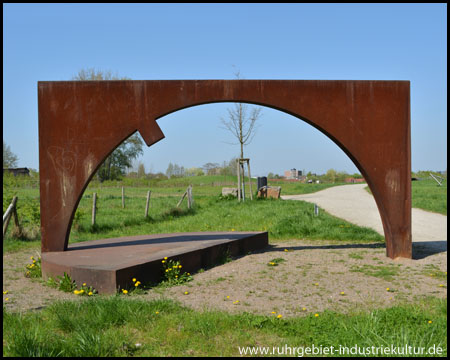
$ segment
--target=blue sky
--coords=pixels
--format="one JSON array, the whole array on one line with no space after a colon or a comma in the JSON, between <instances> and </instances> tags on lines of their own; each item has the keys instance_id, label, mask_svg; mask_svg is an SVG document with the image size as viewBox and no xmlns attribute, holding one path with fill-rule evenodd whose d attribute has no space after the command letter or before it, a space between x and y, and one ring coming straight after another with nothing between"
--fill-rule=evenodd
<instances>
[{"instance_id":1,"label":"blue sky","mask_svg":"<svg viewBox=\"0 0 450 360\"><path fill-rule=\"evenodd\" d=\"M18 157L20 167L38 168L37 81L70 80L82 69L93 68L137 80L170 79L232 79L237 68L245 79L394 80L411 80L411 133L413 170L446 170L447 161L447 4L139 4L3 4L3 139ZM263 108L260 125L253 141L245 150L245 156L251 159L252 175L264 176L269 172L281 173L291 168L321 173L331 168L352 173L358 171L350 159L322 133L296 118L269 108ZM166 136L164 140L145 150L141 159L147 170L165 172L169 162L189 167L199 167L208 162L222 163L237 155L239 150L231 135L220 127L220 117L226 117L230 104L211 104L186 109L161 118L158 122Z\"/></svg>"}]
</instances>

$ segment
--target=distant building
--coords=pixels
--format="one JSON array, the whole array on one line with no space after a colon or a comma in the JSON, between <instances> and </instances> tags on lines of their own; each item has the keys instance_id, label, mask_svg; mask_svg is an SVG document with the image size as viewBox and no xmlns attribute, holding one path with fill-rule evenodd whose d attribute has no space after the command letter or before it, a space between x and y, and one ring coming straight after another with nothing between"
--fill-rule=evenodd
<instances>
[{"instance_id":1,"label":"distant building","mask_svg":"<svg viewBox=\"0 0 450 360\"><path fill-rule=\"evenodd\" d=\"M355 178L351 177L353 178L346 178L345 181L347 183L364 183L365 181L365 179L363 178Z\"/></svg>"},{"instance_id":2,"label":"distant building","mask_svg":"<svg viewBox=\"0 0 450 360\"><path fill-rule=\"evenodd\" d=\"M12 173L15 176L19 175L23 175L30 176L30 173L28 168L4 168L3 170L3 174L6 172L4 171Z\"/></svg>"},{"instance_id":3,"label":"distant building","mask_svg":"<svg viewBox=\"0 0 450 360\"><path fill-rule=\"evenodd\" d=\"M284 174L286 179L294 179L299 180L302 176L303 174L301 170L297 170L294 168L292 169L284 172Z\"/></svg>"}]
</instances>

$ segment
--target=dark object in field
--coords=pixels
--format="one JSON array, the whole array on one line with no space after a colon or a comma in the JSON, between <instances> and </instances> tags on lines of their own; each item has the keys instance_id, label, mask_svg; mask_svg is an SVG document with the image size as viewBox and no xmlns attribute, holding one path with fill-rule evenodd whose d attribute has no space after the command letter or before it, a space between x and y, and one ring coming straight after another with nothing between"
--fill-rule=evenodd
<instances>
[{"instance_id":1,"label":"dark object in field","mask_svg":"<svg viewBox=\"0 0 450 360\"><path fill-rule=\"evenodd\" d=\"M259 190L261 187L266 186L267 186L267 177L257 177L257 189Z\"/></svg>"},{"instance_id":2,"label":"dark object in field","mask_svg":"<svg viewBox=\"0 0 450 360\"><path fill-rule=\"evenodd\" d=\"M411 258L412 252L411 231L411 179L410 118L410 81L322 80L159 80L141 81L121 80L117 81L62 81L38 82L40 185L42 252L61 251L67 250L70 228L75 211L84 190L97 169L109 154L135 131L139 131L148 147L165 137L155 120L168 114L188 107L217 102L245 102L278 109L309 123L330 138L350 157L366 180L376 201L382 219L386 242L386 253L390 258L402 257Z\"/></svg>"}]
</instances>

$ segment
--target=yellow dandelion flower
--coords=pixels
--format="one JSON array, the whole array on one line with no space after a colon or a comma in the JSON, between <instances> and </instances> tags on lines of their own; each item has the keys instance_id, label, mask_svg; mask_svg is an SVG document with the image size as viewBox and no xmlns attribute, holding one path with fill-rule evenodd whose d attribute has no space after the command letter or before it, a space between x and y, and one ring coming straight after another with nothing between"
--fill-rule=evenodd
<instances>
[{"instance_id":1,"label":"yellow dandelion flower","mask_svg":"<svg viewBox=\"0 0 450 360\"><path fill-rule=\"evenodd\" d=\"M315 286L318 286L320 284L318 283L314 283Z\"/></svg>"},{"instance_id":2,"label":"yellow dandelion flower","mask_svg":"<svg viewBox=\"0 0 450 360\"><path fill-rule=\"evenodd\" d=\"M346 293L343 291L339 294L344 295Z\"/></svg>"},{"instance_id":3,"label":"yellow dandelion flower","mask_svg":"<svg viewBox=\"0 0 450 360\"><path fill-rule=\"evenodd\" d=\"M79 293L79 291L78 290L74 290L74 294L78 295Z\"/></svg>"},{"instance_id":4,"label":"yellow dandelion flower","mask_svg":"<svg viewBox=\"0 0 450 360\"><path fill-rule=\"evenodd\" d=\"M162 263L165 263L165 260L162 260Z\"/></svg>"},{"instance_id":5,"label":"yellow dandelion flower","mask_svg":"<svg viewBox=\"0 0 450 360\"><path fill-rule=\"evenodd\" d=\"M92 296L93 294L93 292L91 290L88 294L88 296Z\"/></svg>"},{"instance_id":6,"label":"yellow dandelion flower","mask_svg":"<svg viewBox=\"0 0 450 360\"><path fill-rule=\"evenodd\" d=\"M80 294L84 293L84 290L82 288L79 292Z\"/></svg>"},{"instance_id":7,"label":"yellow dandelion flower","mask_svg":"<svg viewBox=\"0 0 450 360\"><path fill-rule=\"evenodd\" d=\"M278 318L282 318L282 315L280 314L276 317Z\"/></svg>"},{"instance_id":8,"label":"yellow dandelion flower","mask_svg":"<svg viewBox=\"0 0 450 360\"><path fill-rule=\"evenodd\" d=\"M137 281L135 284L135 287L138 287L139 285L139 283Z\"/></svg>"},{"instance_id":9,"label":"yellow dandelion flower","mask_svg":"<svg viewBox=\"0 0 450 360\"><path fill-rule=\"evenodd\" d=\"M387 289L386 287L386 291L390 291L390 290L389 286Z\"/></svg>"},{"instance_id":10,"label":"yellow dandelion flower","mask_svg":"<svg viewBox=\"0 0 450 360\"><path fill-rule=\"evenodd\" d=\"M5 298L5 301L8 301L9 299L10 298Z\"/></svg>"},{"instance_id":11,"label":"yellow dandelion flower","mask_svg":"<svg viewBox=\"0 0 450 360\"><path fill-rule=\"evenodd\" d=\"M33 264L37 263L36 262L36 260L33 260Z\"/></svg>"},{"instance_id":12,"label":"yellow dandelion flower","mask_svg":"<svg viewBox=\"0 0 450 360\"><path fill-rule=\"evenodd\" d=\"M442 284L439 284L439 287L444 287L446 285Z\"/></svg>"},{"instance_id":13,"label":"yellow dandelion flower","mask_svg":"<svg viewBox=\"0 0 450 360\"><path fill-rule=\"evenodd\" d=\"M159 311L156 311L155 314L159 314Z\"/></svg>"},{"instance_id":14,"label":"yellow dandelion flower","mask_svg":"<svg viewBox=\"0 0 450 360\"><path fill-rule=\"evenodd\" d=\"M86 286L86 283L83 283L82 286Z\"/></svg>"},{"instance_id":15,"label":"yellow dandelion flower","mask_svg":"<svg viewBox=\"0 0 450 360\"><path fill-rule=\"evenodd\" d=\"M7 290L3 291L4 296L6 294L8 294L8 290Z\"/></svg>"},{"instance_id":16,"label":"yellow dandelion flower","mask_svg":"<svg viewBox=\"0 0 450 360\"><path fill-rule=\"evenodd\" d=\"M128 294L128 291L124 289L122 290L123 294Z\"/></svg>"},{"instance_id":17,"label":"yellow dandelion flower","mask_svg":"<svg viewBox=\"0 0 450 360\"><path fill-rule=\"evenodd\" d=\"M29 258L32 260L35 258L32 256Z\"/></svg>"},{"instance_id":18,"label":"yellow dandelion flower","mask_svg":"<svg viewBox=\"0 0 450 360\"><path fill-rule=\"evenodd\" d=\"M190 276L190 273L187 273L188 276Z\"/></svg>"},{"instance_id":19,"label":"yellow dandelion flower","mask_svg":"<svg viewBox=\"0 0 450 360\"><path fill-rule=\"evenodd\" d=\"M276 312L274 311L270 312L273 314L276 314Z\"/></svg>"},{"instance_id":20,"label":"yellow dandelion flower","mask_svg":"<svg viewBox=\"0 0 450 360\"><path fill-rule=\"evenodd\" d=\"M318 317L319 317L319 314L317 313L313 316Z\"/></svg>"},{"instance_id":21,"label":"yellow dandelion flower","mask_svg":"<svg viewBox=\"0 0 450 360\"><path fill-rule=\"evenodd\" d=\"M187 291L185 291L184 294L187 295L190 293Z\"/></svg>"},{"instance_id":22,"label":"yellow dandelion flower","mask_svg":"<svg viewBox=\"0 0 450 360\"><path fill-rule=\"evenodd\" d=\"M169 270L170 269L166 269L165 272L168 272Z\"/></svg>"},{"instance_id":23,"label":"yellow dandelion flower","mask_svg":"<svg viewBox=\"0 0 450 360\"><path fill-rule=\"evenodd\" d=\"M136 278L133 278L132 281L135 282L136 282Z\"/></svg>"},{"instance_id":24,"label":"yellow dandelion flower","mask_svg":"<svg viewBox=\"0 0 450 360\"><path fill-rule=\"evenodd\" d=\"M285 253L286 252L290 251L288 249L284 249Z\"/></svg>"},{"instance_id":25,"label":"yellow dandelion flower","mask_svg":"<svg viewBox=\"0 0 450 360\"><path fill-rule=\"evenodd\" d=\"M167 260L167 257L164 257L164 260Z\"/></svg>"},{"instance_id":26,"label":"yellow dandelion flower","mask_svg":"<svg viewBox=\"0 0 450 360\"><path fill-rule=\"evenodd\" d=\"M229 297L231 296L226 296L227 299L231 298Z\"/></svg>"},{"instance_id":27,"label":"yellow dandelion flower","mask_svg":"<svg viewBox=\"0 0 450 360\"><path fill-rule=\"evenodd\" d=\"M179 265L178 268L182 268L182 265Z\"/></svg>"},{"instance_id":28,"label":"yellow dandelion flower","mask_svg":"<svg viewBox=\"0 0 450 360\"><path fill-rule=\"evenodd\" d=\"M433 322L430 320L429 319L428 324L431 324Z\"/></svg>"},{"instance_id":29,"label":"yellow dandelion flower","mask_svg":"<svg viewBox=\"0 0 450 360\"><path fill-rule=\"evenodd\" d=\"M231 231L235 231L235 229L233 227Z\"/></svg>"},{"instance_id":30,"label":"yellow dandelion flower","mask_svg":"<svg viewBox=\"0 0 450 360\"><path fill-rule=\"evenodd\" d=\"M306 308L304 307L303 306L302 311L306 311Z\"/></svg>"}]
</instances>

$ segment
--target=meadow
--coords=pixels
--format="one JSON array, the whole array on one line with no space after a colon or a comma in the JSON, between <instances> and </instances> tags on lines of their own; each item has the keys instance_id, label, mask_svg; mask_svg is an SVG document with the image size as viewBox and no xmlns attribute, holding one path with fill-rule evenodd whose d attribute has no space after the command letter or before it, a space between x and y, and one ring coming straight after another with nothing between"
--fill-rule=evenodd
<instances>
[{"instance_id":1,"label":"meadow","mask_svg":"<svg viewBox=\"0 0 450 360\"><path fill-rule=\"evenodd\" d=\"M425 179L418 181L412 181L412 207L419 208L425 210L447 215L447 181L445 180L440 187L434 180L430 179Z\"/></svg>"},{"instance_id":2,"label":"meadow","mask_svg":"<svg viewBox=\"0 0 450 360\"><path fill-rule=\"evenodd\" d=\"M413 181L412 184L411 193L412 207L422 209L428 211L447 215L447 181L445 180L440 187L432 178L424 178L419 181ZM364 188L371 194L369 187Z\"/></svg>"},{"instance_id":3,"label":"meadow","mask_svg":"<svg viewBox=\"0 0 450 360\"><path fill-rule=\"evenodd\" d=\"M359 309L346 313L331 310L287 318L243 312L233 314L223 311L198 311L171 299L143 300L142 295L122 296L95 296L84 301L52 301L50 305L38 311L15 312L5 308L5 296L13 296L4 293L3 322L3 356L240 356L246 347L258 346L275 347L329 346L367 347L385 345L401 346L406 344L427 349L437 345L443 349L442 357L447 354L447 300L431 296L421 296L413 301L403 301L387 308ZM125 208L122 208L121 183L91 183L83 195L71 229L70 243L103 238L156 233L199 231L268 231L270 244L295 239L350 244L384 244L384 238L373 230L359 227L332 216L321 209L319 216L314 216L314 205L303 202L263 199L241 202L221 196L221 188L235 186L232 178L204 176L189 178L142 182L128 178L125 184ZM28 254L40 248L40 237L37 225L39 217L39 189L32 183L4 187L4 210L13 195L19 196L18 210L21 224L27 229L20 238L14 237L11 223L3 243L3 254ZM337 184L307 184L275 182L269 185L282 186L282 194L298 194L318 191ZM413 182L413 204L427 203L434 187L424 182ZM186 199L178 209L176 205L189 183L193 185L194 207L187 210ZM92 195L95 191L98 195L96 225L91 226ZM435 202L446 211L446 201L442 199L443 187L436 191ZM144 215L147 190L152 190L148 219ZM355 250L351 259L359 261L361 255ZM42 280L33 279L41 284L44 293L46 286ZM446 281L446 271L440 281ZM290 353L278 353L285 356Z\"/></svg>"},{"instance_id":4,"label":"meadow","mask_svg":"<svg viewBox=\"0 0 450 360\"><path fill-rule=\"evenodd\" d=\"M363 349L384 346L390 348L390 344L401 347L405 344L416 348L431 349L436 346L442 348L441 356L446 356L447 314L447 301L428 299L416 304L410 304L384 309L343 315L332 311L325 311L318 316L312 315L289 319L248 314L234 315L217 311L200 312L189 309L169 300L141 301L137 299L130 300L117 297L89 299L83 303L59 302L37 313L15 314L4 311L3 324L3 355L28 357L59 356L91 357L116 356L242 356L244 351L250 356L248 347L263 348L274 352L273 356L294 356L286 351L286 347L297 348L310 346L338 348L342 346L352 348L356 344ZM436 353L427 356L436 357Z\"/></svg>"},{"instance_id":5,"label":"meadow","mask_svg":"<svg viewBox=\"0 0 450 360\"><path fill-rule=\"evenodd\" d=\"M256 181L253 181L254 201L249 200L250 188L247 181L246 192L248 200L240 203L233 199L221 197L221 187L233 187L235 178L219 176L201 176L148 182L130 179L123 183L117 182L100 183L92 181L83 195L74 218L69 243L96 239L145 234L198 231L268 231L270 241L296 238L305 239L329 239L355 241L383 241L383 237L371 229L358 227L328 214L323 210L318 218L314 216L314 206L308 203L256 198ZM18 213L26 233L18 239L12 236L13 226L8 229L3 246L4 252L40 246L39 223L39 189L28 184L28 186L4 188L3 206L5 211L13 195L18 195ZM298 194L318 191L337 184L303 184L288 182L276 182L277 186L282 186L282 194ZM178 209L176 205L189 184L193 184L194 205L192 209L187 209L186 199ZM94 191L97 195L97 209L95 226L91 225L92 201ZM151 190L149 217L144 217L147 191ZM122 208L121 186L125 183L125 208Z\"/></svg>"}]
</instances>

